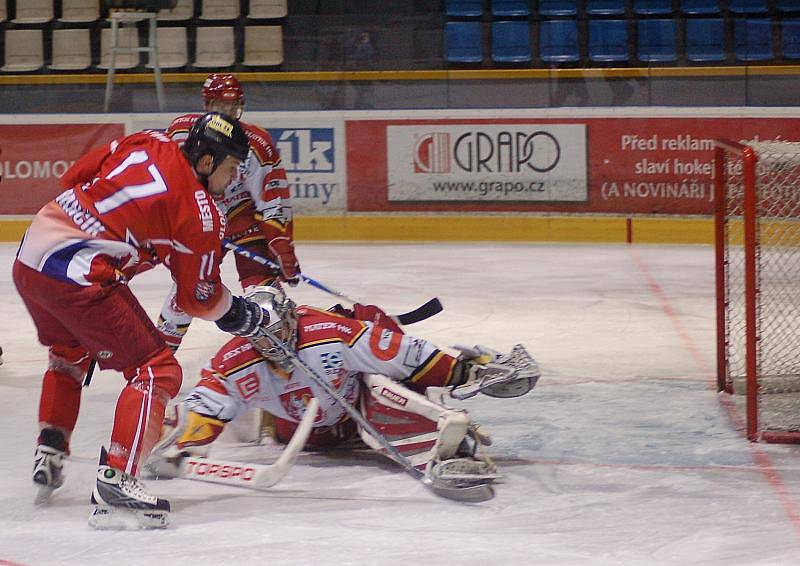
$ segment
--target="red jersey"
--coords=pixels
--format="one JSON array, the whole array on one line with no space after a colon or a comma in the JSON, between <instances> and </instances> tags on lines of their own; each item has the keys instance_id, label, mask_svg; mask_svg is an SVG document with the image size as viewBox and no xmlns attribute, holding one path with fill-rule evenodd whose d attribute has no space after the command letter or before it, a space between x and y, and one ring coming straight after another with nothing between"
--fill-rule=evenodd
<instances>
[{"instance_id":1,"label":"red jersey","mask_svg":"<svg viewBox=\"0 0 800 566\"><path fill-rule=\"evenodd\" d=\"M40 210L25 235L17 257L22 263L51 277L81 285L125 280L155 264L164 263L170 270L177 285L177 302L181 309L193 316L215 321L230 308L231 294L220 280L219 265L226 222L177 144L160 132L145 130L90 152L76 162L62 177L62 185L70 187Z\"/></svg>"},{"instance_id":2,"label":"red jersey","mask_svg":"<svg viewBox=\"0 0 800 566\"><path fill-rule=\"evenodd\" d=\"M238 177L226 188L223 196L217 200L217 204L230 221L241 215L248 215L262 221L261 227L267 242L279 236L293 237L293 216L286 173L281 164L279 154L269 133L265 130L253 125L240 122L250 142L250 151L247 159L240 167ZM191 113L175 118L165 133L173 140L183 143L192 125L203 114Z\"/></svg>"}]
</instances>

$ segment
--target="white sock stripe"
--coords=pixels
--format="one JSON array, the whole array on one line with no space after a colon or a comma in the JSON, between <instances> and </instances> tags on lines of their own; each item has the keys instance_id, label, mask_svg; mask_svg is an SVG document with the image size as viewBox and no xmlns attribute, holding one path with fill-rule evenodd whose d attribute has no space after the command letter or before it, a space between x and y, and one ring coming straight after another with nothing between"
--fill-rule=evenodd
<instances>
[{"instance_id":1,"label":"white sock stripe","mask_svg":"<svg viewBox=\"0 0 800 566\"><path fill-rule=\"evenodd\" d=\"M139 447L140 441L144 436L151 407L154 382L154 377L152 372L152 368L148 367L149 383L147 397L142 401L136 433L126 466L125 472L131 475L137 456L137 451ZM139 374L139 369L137 369L137 378Z\"/></svg>"}]
</instances>

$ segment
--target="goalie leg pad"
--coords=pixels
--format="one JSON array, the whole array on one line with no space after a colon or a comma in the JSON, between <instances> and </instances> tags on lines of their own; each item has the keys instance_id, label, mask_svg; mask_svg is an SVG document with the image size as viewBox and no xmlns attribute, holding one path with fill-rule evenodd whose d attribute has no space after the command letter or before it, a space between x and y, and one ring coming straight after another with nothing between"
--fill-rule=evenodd
<instances>
[{"instance_id":1,"label":"goalie leg pad","mask_svg":"<svg viewBox=\"0 0 800 566\"><path fill-rule=\"evenodd\" d=\"M362 412L372 425L388 439L403 455L407 456L413 465L421 469L426 468L430 462L453 457L467 434L470 422L466 411L451 408L432 402L424 396L409 390L401 384L381 375L365 375L366 392L362 398ZM364 431L360 430L361 436L365 443L374 449L381 450L380 443Z\"/></svg>"}]
</instances>

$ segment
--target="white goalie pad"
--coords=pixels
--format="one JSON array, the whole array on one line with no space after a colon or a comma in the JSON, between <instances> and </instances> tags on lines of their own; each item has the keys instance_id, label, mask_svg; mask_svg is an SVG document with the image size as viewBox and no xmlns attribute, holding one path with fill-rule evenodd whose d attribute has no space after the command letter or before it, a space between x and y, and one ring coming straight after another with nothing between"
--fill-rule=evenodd
<instances>
[{"instance_id":1,"label":"white goalie pad","mask_svg":"<svg viewBox=\"0 0 800 566\"><path fill-rule=\"evenodd\" d=\"M365 390L361 400L361 413L372 425L416 467L423 468L431 461L448 459L454 457L469 428L470 420L466 411L447 407L436 403L423 396L384 376L368 374L364 376ZM365 431L359 427L359 432L363 441L374 450L382 451L380 443Z\"/></svg>"}]
</instances>

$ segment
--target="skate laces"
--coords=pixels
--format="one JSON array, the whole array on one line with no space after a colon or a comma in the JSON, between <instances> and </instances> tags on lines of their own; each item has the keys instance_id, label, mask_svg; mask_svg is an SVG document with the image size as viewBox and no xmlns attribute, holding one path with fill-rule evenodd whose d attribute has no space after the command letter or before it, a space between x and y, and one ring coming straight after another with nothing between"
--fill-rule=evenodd
<instances>
[{"instance_id":1,"label":"skate laces","mask_svg":"<svg viewBox=\"0 0 800 566\"><path fill-rule=\"evenodd\" d=\"M65 454L61 451L45 445L38 445L35 453L34 460L34 468L36 469L45 468L58 470L62 468Z\"/></svg>"},{"instance_id":2,"label":"skate laces","mask_svg":"<svg viewBox=\"0 0 800 566\"><path fill-rule=\"evenodd\" d=\"M144 487L141 482L134 477L126 473L122 473L119 484L120 490L134 496L138 499L150 499L153 497L145 491Z\"/></svg>"}]
</instances>

